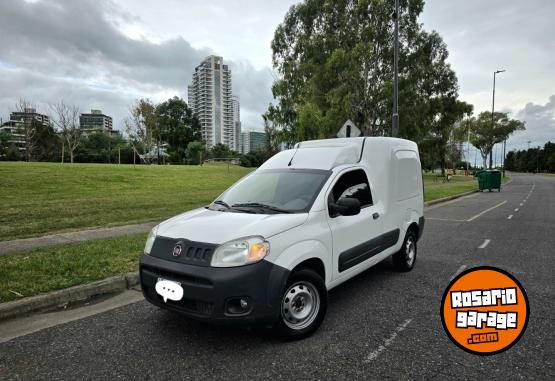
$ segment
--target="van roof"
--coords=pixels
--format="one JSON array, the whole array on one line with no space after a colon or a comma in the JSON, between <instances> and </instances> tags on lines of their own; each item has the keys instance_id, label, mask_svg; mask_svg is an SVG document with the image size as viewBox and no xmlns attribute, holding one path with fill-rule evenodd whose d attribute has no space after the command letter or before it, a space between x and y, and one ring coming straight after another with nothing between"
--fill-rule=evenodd
<instances>
[{"instance_id":1,"label":"van roof","mask_svg":"<svg viewBox=\"0 0 555 381\"><path fill-rule=\"evenodd\" d=\"M341 165L354 164L363 160L363 153L368 150L373 150L380 146L380 151L389 146L390 150L402 148L417 150L416 143L403 139L384 137L357 137L355 138L343 138L329 139L306 141L297 143L293 149L283 151L277 154L264 163L259 169L296 168L303 168L324 169L329 170Z\"/></svg>"}]
</instances>

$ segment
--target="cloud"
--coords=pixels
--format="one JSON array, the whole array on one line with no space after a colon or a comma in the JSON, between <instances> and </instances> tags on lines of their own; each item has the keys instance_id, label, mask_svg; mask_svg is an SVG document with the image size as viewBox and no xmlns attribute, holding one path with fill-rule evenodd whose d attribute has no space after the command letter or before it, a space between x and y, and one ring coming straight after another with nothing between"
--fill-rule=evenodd
<instances>
[{"instance_id":1,"label":"cloud","mask_svg":"<svg viewBox=\"0 0 555 381\"><path fill-rule=\"evenodd\" d=\"M4 116L19 97L25 97L41 106L63 98L75 103L83 110L98 108L113 116L116 128L121 128L121 122L127 113L127 107L135 98L147 97L159 102L173 95L184 97L194 69L205 56L216 53L207 48L195 48L181 36L159 41L152 41L145 37L131 38L122 31L122 25L137 21L137 17L121 9L114 3L108 0L53 0L30 3L17 0L2 0L0 4L0 57L0 111ZM271 88L272 78L268 69L256 69L247 61L235 61L226 60L232 69L234 93L240 96L242 104L243 125L261 127L260 113L264 112L271 99Z\"/></svg>"},{"instance_id":2,"label":"cloud","mask_svg":"<svg viewBox=\"0 0 555 381\"><path fill-rule=\"evenodd\" d=\"M448 46L450 54L449 59L459 78L460 95L463 100L473 103L477 112L491 110L493 72L498 69L508 70L497 77L496 109L510 109L515 112L528 102L532 101L538 103L550 96L555 85L555 78L552 74L555 63L555 56L552 52L555 48L555 24L552 19L555 9L555 2L542 0L530 0L526 2L513 2L502 0L471 0L459 1L427 0L421 19L426 30L435 29L441 34Z\"/></svg>"},{"instance_id":3,"label":"cloud","mask_svg":"<svg viewBox=\"0 0 555 381\"><path fill-rule=\"evenodd\" d=\"M526 104L524 108L517 112L515 116L518 119L526 122L526 131L516 133L511 139L511 144L514 148L519 149L527 148L528 141L531 141L530 146L543 146L548 141L555 142L555 95L551 95L547 103L543 105L530 102Z\"/></svg>"}]
</instances>

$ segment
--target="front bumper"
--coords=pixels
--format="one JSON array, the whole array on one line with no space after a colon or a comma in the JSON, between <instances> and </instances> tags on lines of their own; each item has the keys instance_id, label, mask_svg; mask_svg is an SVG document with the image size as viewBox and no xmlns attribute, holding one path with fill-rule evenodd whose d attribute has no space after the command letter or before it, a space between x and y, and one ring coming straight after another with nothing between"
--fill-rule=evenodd
<instances>
[{"instance_id":1,"label":"front bumper","mask_svg":"<svg viewBox=\"0 0 555 381\"><path fill-rule=\"evenodd\" d=\"M140 259L140 278L142 290L145 297L150 303L165 309L171 310L195 319L220 323L231 323L235 322L248 323L272 323L278 319L281 299L290 271L264 260L252 265L226 268L206 267L178 263L143 254ZM155 290L155 286L159 278L179 282L184 290L183 297L180 301L164 300ZM235 303L240 298L248 301L248 307L246 311L239 313L231 313L228 308L231 303Z\"/></svg>"}]
</instances>

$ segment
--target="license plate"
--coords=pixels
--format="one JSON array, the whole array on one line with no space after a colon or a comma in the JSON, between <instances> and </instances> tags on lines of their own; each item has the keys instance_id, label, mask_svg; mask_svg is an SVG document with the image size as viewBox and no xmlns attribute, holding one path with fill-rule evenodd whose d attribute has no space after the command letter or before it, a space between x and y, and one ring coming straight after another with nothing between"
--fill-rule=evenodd
<instances>
[{"instance_id":1,"label":"license plate","mask_svg":"<svg viewBox=\"0 0 555 381\"><path fill-rule=\"evenodd\" d=\"M183 297L183 289L179 282L172 281L160 278L159 277L155 287L156 292L163 297L164 302L167 302L168 299L175 301L180 301Z\"/></svg>"}]
</instances>

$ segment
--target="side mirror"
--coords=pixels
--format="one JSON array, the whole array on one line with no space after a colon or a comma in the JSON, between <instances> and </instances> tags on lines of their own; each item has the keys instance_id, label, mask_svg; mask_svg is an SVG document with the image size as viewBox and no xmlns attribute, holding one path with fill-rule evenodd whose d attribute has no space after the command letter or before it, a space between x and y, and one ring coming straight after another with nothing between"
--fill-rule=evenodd
<instances>
[{"instance_id":1,"label":"side mirror","mask_svg":"<svg viewBox=\"0 0 555 381\"><path fill-rule=\"evenodd\" d=\"M356 215L360 213L360 201L355 198L341 198L335 203L330 203L329 207L331 216L335 217L339 215L345 216L349 216Z\"/></svg>"}]
</instances>

